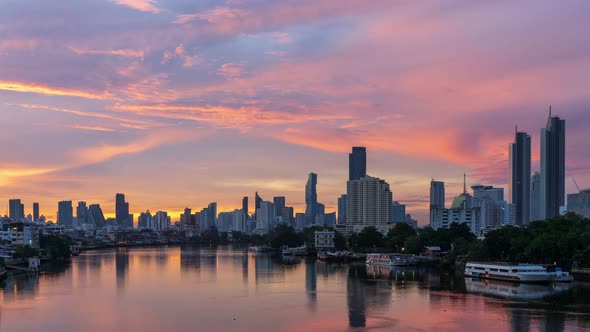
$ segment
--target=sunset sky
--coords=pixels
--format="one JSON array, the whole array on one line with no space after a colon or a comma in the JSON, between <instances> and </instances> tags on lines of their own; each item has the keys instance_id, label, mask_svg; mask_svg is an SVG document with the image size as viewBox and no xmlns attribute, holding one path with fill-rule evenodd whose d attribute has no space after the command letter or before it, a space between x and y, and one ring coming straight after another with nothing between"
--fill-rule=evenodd
<instances>
[{"instance_id":1,"label":"sunset sky","mask_svg":"<svg viewBox=\"0 0 590 332\"><path fill-rule=\"evenodd\" d=\"M106 215L113 214L115 192L126 193L132 212L168 210L176 220L178 212L187 206L197 210L216 200L220 211L240 208L241 197L258 191L265 200L279 194L287 197L287 203L302 211L307 172L318 173L318 200L335 211L337 197L346 191L348 153L354 144L368 147L368 173L389 181L395 199L408 205L408 211L426 225L429 183L432 177L447 182L447 201L461 191L464 171L470 183L508 185L508 145L513 139L515 125L533 135L533 172L539 169L539 129L545 125L549 109L567 120L566 193L575 192L572 175L581 187L590 187L590 39L589 0L482 1L478 0L431 1L361 0L245 0L205 1L157 0L4 0L0 2L0 114L2 118L0 172L0 211L3 215L9 198L22 198L28 215L35 200L41 203L41 213L54 220L59 199L100 203Z\"/></svg>"}]
</instances>

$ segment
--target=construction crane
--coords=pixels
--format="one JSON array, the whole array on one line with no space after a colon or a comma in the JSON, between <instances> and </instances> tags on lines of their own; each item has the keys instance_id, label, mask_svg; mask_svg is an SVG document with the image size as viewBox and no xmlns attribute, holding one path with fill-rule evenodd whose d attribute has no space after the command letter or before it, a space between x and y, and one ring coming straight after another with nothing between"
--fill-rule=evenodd
<instances>
[{"instance_id":1,"label":"construction crane","mask_svg":"<svg viewBox=\"0 0 590 332\"><path fill-rule=\"evenodd\" d=\"M573 177L571 177L579 193L581 192L580 188L577 183Z\"/></svg>"}]
</instances>

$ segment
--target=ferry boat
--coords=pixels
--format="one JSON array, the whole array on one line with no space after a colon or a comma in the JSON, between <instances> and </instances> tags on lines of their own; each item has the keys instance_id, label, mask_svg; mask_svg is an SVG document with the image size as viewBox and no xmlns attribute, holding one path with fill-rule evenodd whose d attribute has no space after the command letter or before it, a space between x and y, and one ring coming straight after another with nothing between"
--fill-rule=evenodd
<instances>
[{"instance_id":1,"label":"ferry boat","mask_svg":"<svg viewBox=\"0 0 590 332\"><path fill-rule=\"evenodd\" d=\"M413 259L410 255L400 254L386 254L380 253L382 254L367 254L366 259L366 263L369 264L391 266L406 266L415 265L415 261Z\"/></svg>"},{"instance_id":2,"label":"ferry boat","mask_svg":"<svg viewBox=\"0 0 590 332\"><path fill-rule=\"evenodd\" d=\"M273 250L270 246L264 245L261 245L257 246L251 246L250 245L249 250L256 253L263 252L269 252Z\"/></svg>"},{"instance_id":3,"label":"ferry boat","mask_svg":"<svg viewBox=\"0 0 590 332\"><path fill-rule=\"evenodd\" d=\"M517 282L538 283L547 283L552 282L554 278L552 274L548 272L545 267L537 265L521 264L499 263L487 263L467 262L464 273L466 277L492 279Z\"/></svg>"},{"instance_id":4,"label":"ferry boat","mask_svg":"<svg viewBox=\"0 0 590 332\"><path fill-rule=\"evenodd\" d=\"M306 256L309 254L307 249L308 248L304 246L298 247L290 248L287 246L283 246L282 251L282 255L287 256Z\"/></svg>"}]
</instances>

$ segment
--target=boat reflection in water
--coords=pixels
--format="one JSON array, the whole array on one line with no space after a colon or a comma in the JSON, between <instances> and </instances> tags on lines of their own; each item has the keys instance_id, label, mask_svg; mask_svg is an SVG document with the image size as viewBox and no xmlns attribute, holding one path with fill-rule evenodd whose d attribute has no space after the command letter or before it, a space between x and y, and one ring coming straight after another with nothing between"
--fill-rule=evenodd
<instances>
[{"instance_id":1,"label":"boat reflection in water","mask_svg":"<svg viewBox=\"0 0 590 332\"><path fill-rule=\"evenodd\" d=\"M465 277L465 283L467 292L512 299L525 300L539 299L568 291L573 286L569 283L541 284L531 284L475 278Z\"/></svg>"}]
</instances>

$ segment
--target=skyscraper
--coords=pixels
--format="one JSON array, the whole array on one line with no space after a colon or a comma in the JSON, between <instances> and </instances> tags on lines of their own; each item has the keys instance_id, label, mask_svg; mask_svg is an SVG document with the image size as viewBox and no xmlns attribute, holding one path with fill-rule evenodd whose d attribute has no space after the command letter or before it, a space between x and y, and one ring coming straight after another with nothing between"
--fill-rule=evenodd
<instances>
[{"instance_id":1,"label":"skyscraper","mask_svg":"<svg viewBox=\"0 0 590 332\"><path fill-rule=\"evenodd\" d=\"M286 204L286 200L284 196L276 196L278 197L273 197L273 203L275 207L275 215L278 217L282 216L283 212L284 207L285 209Z\"/></svg>"},{"instance_id":2,"label":"skyscraper","mask_svg":"<svg viewBox=\"0 0 590 332\"><path fill-rule=\"evenodd\" d=\"M564 205L565 199L565 121L556 116L551 116L551 107L546 127L541 129L541 190L540 213L541 218L553 217L559 215L560 207Z\"/></svg>"},{"instance_id":3,"label":"skyscraper","mask_svg":"<svg viewBox=\"0 0 590 332\"><path fill-rule=\"evenodd\" d=\"M244 196L242 200L242 209L245 214L247 220L249 216L249 213L248 208L249 210L248 203L248 197L246 196Z\"/></svg>"},{"instance_id":4,"label":"skyscraper","mask_svg":"<svg viewBox=\"0 0 590 332\"><path fill-rule=\"evenodd\" d=\"M347 196L348 195L344 194L338 198L338 224L345 224L346 222L346 218L347 200Z\"/></svg>"},{"instance_id":5,"label":"skyscraper","mask_svg":"<svg viewBox=\"0 0 590 332\"><path fill-rule=\"evenodd\" d=\"M527 133L515 131L515 142L509 145L509 158L510 176L509 187L511 202L516 208L516 221L517 225L526 225L530 220L530 190L531 168L531 138Z\"/></svg>"},{"instance_id":6,"label":"skyscraper","mask_svg":"<svg viewBox=\"0 0 590 332\"><path fill-rule=\"evenodd\" d=\"M535 172L532 177L531 182L531 188L530 195L531 193L530 204L531 207L530 212L530 220L535 221L543 219L541 216L540 206L541 196L541 192L540 188L541 182L541 176L539 172Z\"/></svg>"},{"instance_id":7,"label":"skyscraper","mask_svg":"<svg viewBox=\"0 0 590 332\"><path fill-rule=\"evenodd\" d=\"M9 202L9 217L13 219L24 219L24 205L22 204L20 199L10 199Z\"/></svg>"},{"instance_id":8,"label":"skyscraper","mask_svg":"<svg viewBox=\"0 0 590 332\"><path fill-rule=\"evenodd\" d=\"M308 176L308 180L306 185L305 196L306 205L305 216L305 226L307 227L314 224L317 214L317 204L318 206L317 197L317 174L311 172Z\"/></svg>"},{"instance_id":9,"label":"skyscraper","mask_svg":"<svg viewBox=\"0 0 590 332\"><path fill-rule=\"evenodd\" d=\"M96 229L103 228L106 226L106 222L101 208L99 204L92 204L88 206L87 223L94 226Z\"/></svg>"},{"instance_id":10,"label":"skyscraper","mask_svg":"<svg viewBox=\"0 0 590 332\"><path fill-rule=\"evenodd\" d=\"M395 222L404 222L407 220L406 213L406 205L402 204L401 204L397 201L393 201L392 204L392 221Z\"/></svg>"},{"instance_id":11,"label":"skyscraper","mask_svg":"<svg viewBox=\"0 0 590 332\"><path fill-rule=\"evenodd\" d=\"M35 202L33 204L33 221L39 221L39 203Z\"/></svg>"},{"instance_id":12,"label":"skyscraper","mask_svg":"<svg viewBox=\"0 0 590 332\"><path fill-rule=\"evenodd\" d=\"M64 225L67 226L73 226L73 210L72 201L60 201L58 204L58 213L57 220L58 224Z\"/></svg>"},{"instance_id":13,"label":"skyscraper","mask_svg":"<svg viewBox=\"0 0 590 332\"><path fill-rule=\"evenodd\" d=\"M116 216L117 224L120 226L124 226L128 225L129 221L128 220L130 216L129 215L129 206L128 202L125 201L125 195L117 192L116 197L116 206L115 204L116 212Z\"/></svg>"},{"instance_id":14,"label":"skyscraper","mask_svg":"<svg viewBox=\"0 0 590 332\"><path fill-rule=\"evenodd\" d=\"M366 147L352 147L352 153L349 154L349 180L357 180L361 178L366 176Z\"/></svg>"},{"instance_id":15,"label":"skyscraper","mask_svg":"<svg viewBox=\"0 0 590 332\"><path fill-rule=\"evenodd\" d=\"M370 226L385 229L391 221L392 213L391 207L392 203L392 195L388 183L381 179L369 176L365 176L357 180L352 180L347 182L347 223L359 229Z\"/></svg>"},{"instance_id":16,"label":"skyscraper","mask_svg":"<svg viewBox=\"0 0 590 332\"><path fill-rule=\"evenodd\" d=\"M445 206L445 191L444 182L440 181L436 181L432 180L431 182L430 189L430 207L433 208L444 208Z\"/></svg>"},{"instance_id":17,"label":"skyscraper","mask_svg":"<svg viewBox=\"0 0 590 332\"><path fill-rule=\"evenodd\" d=\"M88 209L86 205L86 202L82 201L79 201L76 210L76 216L77 226L82 228L84 224L87 224L87 221Z\"/></svg>"}]
</instances>

